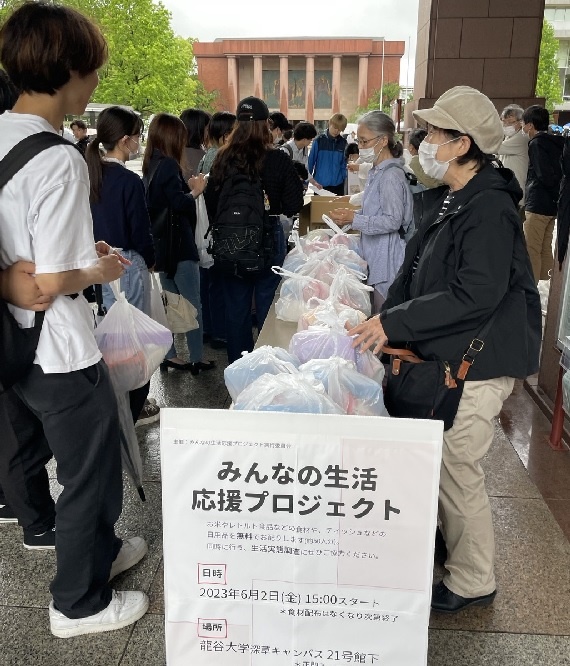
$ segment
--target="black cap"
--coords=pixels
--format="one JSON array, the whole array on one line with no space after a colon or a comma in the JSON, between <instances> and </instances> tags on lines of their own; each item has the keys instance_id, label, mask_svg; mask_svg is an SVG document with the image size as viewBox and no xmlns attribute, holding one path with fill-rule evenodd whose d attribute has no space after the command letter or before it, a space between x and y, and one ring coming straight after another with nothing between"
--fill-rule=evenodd
<instances>
[{"instance_id":1,"label":"black cap","mask_svg":"<svg viewBox=\"0 0 570 666\"><path fill-rule=\"evenodd\" d=\"M250 96L240 101L237 108L236 115L238 121L248 121L267 120L269 116L269 111L267 106L264 101L256 97Z\"/></svg>"}]
</instances>

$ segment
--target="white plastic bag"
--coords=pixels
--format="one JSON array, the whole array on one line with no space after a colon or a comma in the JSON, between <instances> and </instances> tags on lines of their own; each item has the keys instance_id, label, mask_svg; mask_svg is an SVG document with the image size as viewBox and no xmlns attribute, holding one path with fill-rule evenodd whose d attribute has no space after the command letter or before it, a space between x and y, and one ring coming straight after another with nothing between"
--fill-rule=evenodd
<instances>
[{"instance_id":1,"label":"white plastic bag","mask_svg":"<svg viewBox=\"0 0 570 666\"><path fill-rule=\"evenodd\" d=\"M333 331L329 328L315 326L303 331L297 332L292 336L289 347L289 352L298 358L302 364L314 359L323 358L329 358L333 356L338 356L356 364L356 353L352 346L353 339L346 335L346 331L343 332L341 328Z\"/></svg>"},{"instance_id":2,"label":"white plastic bag","mask_svg":"<svg viewBox=\"0 0 570 666\"><path fill-rule=\"evenodd\" d=\"M329 286L325 283L310 277L295 274L276 266L272 268L273 272L286 278L282 283L280 289L280 295L275 304L275 310L277 319L293 322L297 323L300 317L307 308L307 303L311 298L316 297L322 299L326 299L329 294Z\"/></svg>"},{"instance_id":3,"label":"white plastic bag","mask_svg":"<svg viewBox=\"0 0 570 666\"><path fill-rule=\"evenodd\" d=\"M127 392L140 387L147 383L172 345L172 334L169 330L135 307L128 303L123 293L119 293L117 283L111 283L116 299L104 319L94 331L95 338L108 368L114 385L117 392Z\"/></svg>"},{"instance_id":4,"label":"white plastic bag","mask_svg":"<svg viewBox=\"0 0 570 666\"><path fill-rule=\"evenodd\" d=\"M158 278L155 273L150 273L150 314L151 318L163 326L169 328L166 314L165 305L163 301L162 294Z\"/></svg>"},{"instance_id":5,"label":"white plastic bag","mask_svg":"<svg viewBox=\"0 0 570 666\"><path fill-rule=\"evenodd\" d=\"M210 234L208 234L209 224L209 219L203 194L200 194L196 200L196 207L197 221L195 233L195 241L199 256L199 265L203 268L209 268L213 266L214 262L213 257L207 250L210 243Z\"/></svg>"},{"instance_id":6,"label":"white plastic bag","mask_svg":"<svg viewBox=\"0 0 570 666\"><path fill-rule=\"evenodd\" d=\"M383 381L385 373L385 369L383 364L374 353L368 349L365 353L356 353L356 365L359 372L381 385Z\"/></svg>"},{"instance_id":7,"label":"white plastic bag","mask_svg":"<svg viewBox=\"0 0 570 666\"><path fill-rule=\"evenodd\" d=\"M330 288L330 297L345 305L361 311L368 317L371 313L371 304L369 292L373 291L373 287L364 284L352 273L342 265L337 272Z\"/></svg>"},{"instance_id":8,"label":"white plastic bag","mask_svg":"<svg viewBox=\"0 0 570 666\"><path fill-rule=\"evenodd\" d=\"M330 326L332 321L335 321L346 329L347 325L351 328L353 328L367 319L366 315L360 311L352 308L332 299L322 300L314 298L307 303L309 309L300 316L298 323L298 331L306 330L311 326L318 326L323 325Z\"/></svg>"},{"instance_id":9,"label":"white plastic bag","mask_svg":"<svg viewBox=\"0 0 570 666\"><path fill-rule=\"evenodd\" d=\"M342 410L326 393L322 384L311 377L304 377L298 374L262 375L245 389L234 404L234 409L238 410L259 411L273 411L299 413L332 414L343 414Z\"/></svg>"},{"instance_id":10,"label":"white plastic bag","mask_svg":"<svg viewBox=\"0 0 570 666\"><path fill-rule=\"evenodd\" d=\"M281 348L264 345L249 353L243 353L242 357L235 361L224 370L224 378L228 391L234 402L243 390L261 376L266 374L275 375L280 373L291 374L297 371L299 361L285 350Z\"/></svg>"},{"instance_id":11,"label":"white plastic bag","mask_svg":"<svg viewBox=\"0 0 570 666\"><path fill-rule=\"evenodd\" d=\"M362 252L360 242L360 234L348 234L334 222L330 217L323 213L322 219L332 231L333 235L330 241L331 247L338 246L345 246L362 256ZM349 203L353 203L352 198Z\"/></svg>"},{"instance_id":12,"label":"white plastic bag","mask_svg":"<svg viewBox=\"0 0 570 666\"><path fill-rule=\"evenodd\" d=\"M332 357L328 359L315 359L299 367L299 371L304 374L309 373L323 384L327 393L335 403L341 407L347 415L388 416L384 404L382 386L358 372L354 364L339 357Z\"/></svg>"}]
</instances>

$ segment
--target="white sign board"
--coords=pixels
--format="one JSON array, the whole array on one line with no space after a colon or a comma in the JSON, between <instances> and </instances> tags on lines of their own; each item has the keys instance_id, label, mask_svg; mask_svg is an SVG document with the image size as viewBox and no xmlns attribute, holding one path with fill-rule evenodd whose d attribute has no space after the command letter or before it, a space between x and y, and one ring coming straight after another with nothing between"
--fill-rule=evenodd
<instances>
[{"instance_id":1,"label":"white sign board","mask_svg":"<svg viewBox=\"0 0 570 666\"><path fill-rule=\"evenodd\" d=\"M425 666L426 661L439 475L443 430L441 422L366 417L183 409L160 410L164 530L166 647L168 666L335 666L361 664L381 666Z\"/></svg>"}]
</instances>

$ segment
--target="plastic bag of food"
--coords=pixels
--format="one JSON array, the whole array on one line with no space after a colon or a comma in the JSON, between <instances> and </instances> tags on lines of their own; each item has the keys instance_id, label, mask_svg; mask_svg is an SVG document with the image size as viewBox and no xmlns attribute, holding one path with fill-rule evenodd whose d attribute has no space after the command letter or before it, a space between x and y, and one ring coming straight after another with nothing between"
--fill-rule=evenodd
<instances>
[{"instance_id":1,"label":"plastic bag of food","mask_svg":"<svg viewBox=\"0 0 570 666\"><path fill-rule=\"evenodd\" d=\"M361 311L368 317L371 313L371 307L370 292L373 291L373 287L364 284L352 273L343 266L340 266L330 287L330 297L345 305Z\"/></svg>"},{"instance_id":2,"label":"plastic bag of food","mask_svg":"<svg viewBox=\"0 0 570 666\"><path fill-rule=\"evenodd\" d=\"M328 395L346 414L353 415L380 416L388 416L384 404L382 387L375 381L359 373L356 368L355 364L338 357L332 357L328 359L314 359L301 366L298 370L303 374L309 373L323 384Z\"/></svg>"},{"instance_id":3,"label":"plastic bag of food","mask_svg":"<svg viewBox=\"0 0 570 666\"><path fill-rule=\"evenodd\" d=\"M343 414L342 410L326 393L322 384L311 377L304 377L298 374L262 375L241 392L234 404L234 409L238 410L259 411L273 411L299 413L330 414Z\"/></svg>"},{"instance_id":4,"label":"plastic bag of food","mask_svg":"<svg viewBox=\"0 0 570 666\"><path fill-rule=\"evenodd\" d=\"M224 381L234 403L242 391L254 381L265 374L276 375L282 373L295 373L299 364L298 360L288 352L282 348L263 345L250 353L246 352L224 370Z\"/></svg>"},{"instance_id":5,"label":"plastic bag of food","mask_svg":"<svg viewBox=\"0 0 570 666\"><path fill-rule=\"evenodd\" d=\"M353 341L339 325L338 329L332 330L328 327L320 327L315 326L306 330L300 331L294 334L291 339L289 349L290 353L296 356L302 364L314 359L321 358L329 358L333 356L338 356L356 364L356 353L352 346Z\"/></svg>"},{"instance_id":6,"label":"plastic bag of food","mask_svg":"<svg viewBox=\"0 0 570 666\"><path fill-rule=\"evenodd\" d=\"M333 233L333 235L330 240L331 247L338 246L345 246L351 250L352 250L361 256L362 254L360 239L360 234L349 234L333 222L331 218L325 214L323 214L322 219L329 227Z\"/></svg>"},{"instance_id":7,"label":"plastic bag of food","mask_svg":"<svg viewBox=\"0 0 570 666\"><path fill-rule=\"evenodd\" d=\"M365 314L361 312L332 299L322 300L314 298L307 303L309 309L300 316L298 323L298 331L306 330L311 326L330 326L333 321L339 322L341 326L346 329L347 325L352 328L365 321L367 318Z\"/></svg>"},{"instance_id":8,"label":"plastic bag of food","mask_svg":"<svg viewBox=\"0 0 570 666\"><path fill-rule=\"evenodd\" d=\"M297 323L300 317L307 308L307 302L314 297L325 300L329 294L329 287L326 283L311 277L295 274L283 269L280 267L273 267L273 272L286 278L282 283L280 289L280 295L275 304L275 310L277 319L293 322Z\"/></svg>"}]
</instances>

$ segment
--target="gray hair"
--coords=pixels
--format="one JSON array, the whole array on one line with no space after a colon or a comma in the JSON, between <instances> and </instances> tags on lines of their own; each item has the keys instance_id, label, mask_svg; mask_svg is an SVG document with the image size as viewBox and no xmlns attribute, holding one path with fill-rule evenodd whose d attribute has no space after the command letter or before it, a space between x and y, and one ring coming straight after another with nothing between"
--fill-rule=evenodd
<instances>
[{"instance_id":1,"label":"gray hair","mask_svg":"<svg viewBox=\"0 0 570 666\"><path fill-rule=\"evenodd\" d=\"M501 113L501 119L509 118L510 117L514 117L518 121L522 120L524 111L522 107L516 104L510 104L505 107Z\"/></svg>"},{"instance_id":2,"label":"gray hair","mask_svg":"<svg viewBox=\"0 0 570 666\"><path fill-rule=\"evenodd\" d=\"M377 135L385 135L388 139L388 148L393 157L400 157L403 153L403 146L401 142L396 140L395 135L395 125L393 121L388 115L381 111L377 110L373 110L366 113L357 120L357 123L366 126L369 130Z\"/></svg>"}]
</instances>

